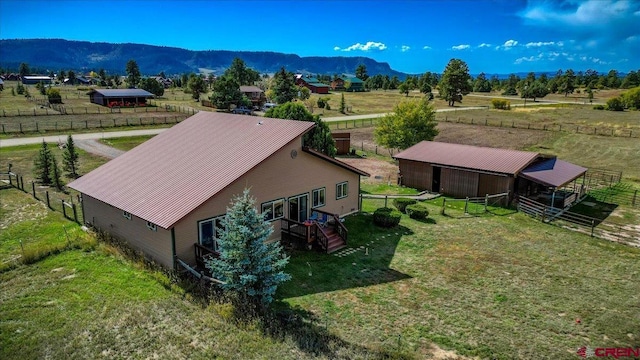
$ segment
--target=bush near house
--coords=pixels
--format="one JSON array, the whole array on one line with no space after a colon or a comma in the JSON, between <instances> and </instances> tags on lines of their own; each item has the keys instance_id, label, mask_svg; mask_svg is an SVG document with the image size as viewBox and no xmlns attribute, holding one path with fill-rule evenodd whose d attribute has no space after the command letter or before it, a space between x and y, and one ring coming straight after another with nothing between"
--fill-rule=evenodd
<instances>
[{"instance_id":1,"label":"bush near house","mask_svg":"<svg viewBox=\"0 0 640 360\"><path fill-rule=\"evenodd\" d=\"M422 204L418 203L406 206L406 212L409 216L411 218L417 220L423 220L427 218L429 214L429 212L427 208Z\"/></svg>"},{"instance_id":2,"label":"bush near house","mask_svg":"<svg viewBox=\"0 0 640 360\"><path fill-rule=\"evenodd\" d=\"M402 213L396 210L386 207L378 208L374 213L373 218L374 224L382 227L389 228L397 226L400 222Z\"/></svg>"},{"instance_id":3,"label":"bush near house","mask_svg":"<svg viewBox=\"0 0 640 360\"><path fill-rule=\"evenodd\" d=\"M417 203L417 201L413 199L407 198L397 198L393 200L393 204L400 212L405 213L406 213L406 208L408 205L412 205Z\"/></svg>"}]
</instances>

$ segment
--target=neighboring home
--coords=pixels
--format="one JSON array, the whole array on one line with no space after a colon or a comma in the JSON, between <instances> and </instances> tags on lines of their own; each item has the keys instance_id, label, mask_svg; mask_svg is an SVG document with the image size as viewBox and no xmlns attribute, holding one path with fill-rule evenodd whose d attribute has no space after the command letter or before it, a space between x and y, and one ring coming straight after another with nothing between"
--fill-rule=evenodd
<instances>
[{"instance_id":1,"label":"neighboring home","mask_svg":"<svg viewBox=\"0 0 640 360\"><path fill-rule=\"evenodd\" d=\"M565 208L566 202L573 203L585 190L574 182L579 178L584 176L587 169L558 159L533 152L426 141L423 141L393 156L399 161L400 178L403 185L415 188L440 193L458 198L475 197L509 192L511 196L516 195L546 197L554 206ZM573 182L572 191L556 192ZM557 202L565 201L559 206ZM573 193L577 190L577 196Z\"/></svg>"},{"instance_id":2,"label":"neighboring home","mask_svg":"<svg viewBox=\"0 0 640 360\"><path fill-rule=\"evenodd\" d=\"M146 99L154 97L152 96L154 95L143 89L94 89L89 92L90 102L109 107L125 107L146 106Z\"/></svg>"},{"instance_id":3,"label":"neighboring home","mask_svg":"<svg viewBox=\"0 0 640 360\"><path fill-rule=\"evenodd\" d=\"M296 85L305 87L309 89L312 93L325 94L329 94L329 86L320 82L317 78L313 77L305 77L299 73L296 77Z\"/></svg>"},{"instance_id":4,"label":"neighboring home","mask_svg":"<svg viewBox=\"0 0 640 360\"><path fill-rule=\"evenodd\" d=\"M346 231L343 224L332 214L342 216L359 211L360 176L369 176L365 172L302 146L302 137L316 125L311 122L255 117L202 111L69 184L81 193L83 217L86 223L126 242L161 264L172 268L178 259L191 266L202 261L203 255L216 253L223 218L233 197L249 187L259 210L274 227L273 240L298 234L307 243L317 243L327 252L345 245ZM308 219L325 214L328 226L324 229Z\"/></svg>"},{"instance_id":5,"label":"neighboring home","mask_svg":"<svg viewBox=\"0 0 640 360\"><path fill-rule=\"evenodd\" d=\"M47 84L51 84L52 82L52 78L48 76L28 76L26 75L22 77L22 83L26 85L32 84L31 85L40 83Z\"/></svg>"},{"instance_id":6,"label":"neighboring home","mask_svg":"<svg viewBox=\"0 0 640 360\"><path fill-rule=\"evenodd\" d=\"M164 89L170 88L173 83L174 82L170 79L164 78L160 76L158 76L152 77L162 85Z\"/></svg>"},{"instance_id":7,"label":"neighboring home","mask_svg":"<svg viewBox=\"0 0 640 360\"><path fill-rule=\"evenodd\" d=\"M263 90L256 86L240 86L240 90L243 94L247 96L252 103L252 106L259 108L266 102L266 97Z\"/></svg>"},{"instance_id":8,"label":"neighboring home","mask_svg":"<svg viewBox=\"0 0 640 360\"><path fill-rule=\"evenodd\" d=\"M330 87L334 90L338 90L353 91L357 92L364 91L364 82L356 77L340 77L333 80Z\"/></svg>"},{"instance_id":9,"label":"neighboring home","mask_svg":"<svg viewBox=\"0 0 640 360\"><path fill-rule=\"evenodd\" d=\"M20 80L20 76L14 73L10 73L12 74L7 75L5 79L7 81L18 81Z\"/></svg>"},{"instance_id":10,"label":"neighboring home","mask_svg":"<svg viewBox=\"0 0 640 360\"><path fill-rule=\"evenodd\" d=\"M4 90L4 82L1 78L0 81L0 90Z\"/></svg>"},{"instance_id":11,"label":"neighboring home","mask_svg":"<svg viewBox=\"0 0 640 360\"><path fill-rule=\"evenodd\" d=\"M92 83L92 81L91 80L84 77L84 76L80 76L75 78L74 79L72 82L70 78L66 78L63 80L63 84L68 85L74 85L78 84L85 85L91 85Z\"/></svg>"}]
</instances>

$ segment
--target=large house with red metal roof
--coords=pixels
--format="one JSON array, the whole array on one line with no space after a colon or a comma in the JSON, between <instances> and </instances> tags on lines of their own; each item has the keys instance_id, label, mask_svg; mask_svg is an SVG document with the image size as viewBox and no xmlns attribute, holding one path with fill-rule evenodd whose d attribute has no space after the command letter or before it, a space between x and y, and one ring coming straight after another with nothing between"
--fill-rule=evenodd
<instances>
[{"instance_id":1,"label":"large house with red metal roof","mask_svg":"<svg viewBox=\"0 0 640 360\"><path fill-rule=\"evenodd\" d=\"M516 195L548 197L548 201L556 207L563 208L574 202L584 193L584 189L576 183L577 179L584 176L587 169L553 157L534 152L427 141L423 141L393 156L399 161L400 179L404 185L460 198L477 197L508 192L511 196ZM571 191L558 191L564 188Z\"/></svg>"},{"instance_id":2,"label":"large house with red metal roof","mask_svg":"<svg viewBox=\"0 0 640 360\"><path fill-rule=\"evenodd\" d=\"M314 127L313 122L251 117L202 111L133 149L72 182L68 185L81 193L83 217L88 225L125 241L159 263L172 268L178 260L190 265L198 263L204 256L215 255L223 217L233 197L248 187L264 217L274 225L273 241L282 238L299 238L328 252L338 249L346 244L347 232L339 218L359 210L360 176L369 176L365 172L303 146L302 137Z\"/></svg>"}]
</instances>

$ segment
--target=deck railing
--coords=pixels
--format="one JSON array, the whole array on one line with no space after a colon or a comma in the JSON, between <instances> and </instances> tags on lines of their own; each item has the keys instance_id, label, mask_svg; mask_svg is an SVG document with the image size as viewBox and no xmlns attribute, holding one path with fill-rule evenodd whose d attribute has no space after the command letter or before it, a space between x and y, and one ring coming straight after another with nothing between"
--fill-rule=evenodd
<instances>
[{"instance_id":1,"label":"deck railing","mask_svg":"<svg viewBox=\"0 0 640 360\"><path fill-rule=\"evenodd\" d=\"M218 258L219 254L213 250L194 242L195 259L198 266L202 268L206 268L206 264L207 260Z\"/></svg>"},{"instance_id":2,"label":"deck railing","mask_svg":"<svg viewBox=\"0 0 640 360\"><path fill-rule=\"evenodd\" d=\"M344 241L345 244L347 244L348 231L344 224L341 221L338 215L317 209L312 209L312 218L314 212L325 215L328 219L333 221L325 221L325 225L333 228ZM325 251L328 248L324 247Z\"/></svg>"}]
</instances>

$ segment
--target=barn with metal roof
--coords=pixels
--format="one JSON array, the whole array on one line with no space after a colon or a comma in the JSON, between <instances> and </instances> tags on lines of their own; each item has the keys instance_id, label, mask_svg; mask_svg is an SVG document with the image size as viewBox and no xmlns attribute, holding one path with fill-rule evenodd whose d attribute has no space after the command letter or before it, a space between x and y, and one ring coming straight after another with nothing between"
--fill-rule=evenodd
<instances>
[{"instance_id":1,"label":"barn with metal roof","mask_svg":"<svg viewBox=\"0 0 640 360\"><path fill-rule=\"evenodd\" d=\"M91 102L97 104L109 107L125 107L146 106L146 100L153 97L153 94L143 89L93 89L88 93Z\"/></svg>"},{"instance_id":2,"label":"barn with metal roof","mask_svg":"<svg viewBox=\"0 0 640 360\"><path fill-rule=\"evenodd\" d=\"M584 175L587 169L564 161L535 152L483 147L439 142L423 141L393 156L399 161L400 178L403 185L461 198L482 196L508 192L512 194L520 193L527 195L547 190L554 193L559 189Z\"/></svg>"}]
</instances>

